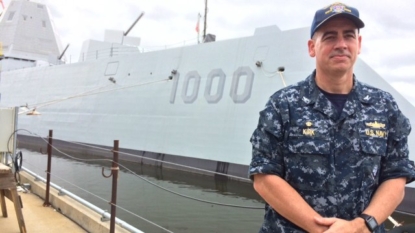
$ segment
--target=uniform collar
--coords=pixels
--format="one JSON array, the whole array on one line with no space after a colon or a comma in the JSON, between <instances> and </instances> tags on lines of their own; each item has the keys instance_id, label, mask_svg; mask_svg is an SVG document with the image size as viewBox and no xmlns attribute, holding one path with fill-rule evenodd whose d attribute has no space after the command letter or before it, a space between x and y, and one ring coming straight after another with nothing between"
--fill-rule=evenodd
<instances>
[{"instance_id":1,"label":"uniform collar","mask_svg":"<svg viewBox=\"0 0 415 233\"><path fill-rule=\"evenodd\" d=\"M330 102L319 89L317 85L315 80L316 70L314 70L312 74L305 79L301 92L300 101L303 106L309 105L313 105L314 109L318 110L333 119L339 119L338 114L334 107ZM376 99L373 89L369 88L358 81L357 81L355 76L353 74L353 87L343 109L342 114L339 118L343 118L353 114L356 110L359 101L364 104L374 104Z\"/></svg>"},{"instance_id":2,"label":"uniform collar","mask_svg":"<svg viewBox=\"0 0 415 233\"><path fill-rule=\"evenodd\" d=\"M318 99L321 92L318 87L315 80L316 70L314 70L312 74L307 77L303 86L301 96L301 100L303 105L310 105L315 103ZM373 89L368 87L360 82L356 78L353 74L353 82L354 84L350 94L352 94L361 102L365 104L373 104L377 96L373 91Z\"/></svg>"}]
</instances>

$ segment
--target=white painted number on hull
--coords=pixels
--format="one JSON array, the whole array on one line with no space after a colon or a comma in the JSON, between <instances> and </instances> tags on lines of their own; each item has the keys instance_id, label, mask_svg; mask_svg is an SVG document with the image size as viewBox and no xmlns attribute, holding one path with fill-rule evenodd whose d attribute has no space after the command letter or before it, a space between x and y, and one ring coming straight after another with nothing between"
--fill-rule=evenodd
<instances>
[{"instance_id":1,"label":"white painted number on hull","mask_svg":"<svg viewBox=\"0 0 415 233\"><path fill-rule=\"evenodd\" d=\"M244 103L250 98L254 79L254 74L250 68L246 66L238 68L233 74L230 92L230 96L235 103ZM205 101L210 104L216 104L222 99L226 80L226 74L220 69L214 69L207 76L204 94ZM199 89L202 78L197 71L191 71L186 74L183 83L181 96L184 103L191 104L198 98ZM180 78L180 73L176 73L174 77L170 98L170 102L174 105ZM216 93L212 93L212 89L215 79L217 79ZM238 87L242 82L242 77L245 77L245 85L243 89ZM239 89L244 91L242 93L238 93Z\"/></svg>"}]
</instances>

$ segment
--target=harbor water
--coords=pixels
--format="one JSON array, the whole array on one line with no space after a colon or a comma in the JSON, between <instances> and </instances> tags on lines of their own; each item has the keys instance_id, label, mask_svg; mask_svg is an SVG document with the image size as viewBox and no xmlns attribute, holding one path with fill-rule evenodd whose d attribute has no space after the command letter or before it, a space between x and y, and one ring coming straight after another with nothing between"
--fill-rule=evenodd
<instances>
[{"instance_id":1,"label":"harbor water","mask_svg":"<svg viewBox=\"0 0 415 233\"><path fill-rule=\"evenodd\" d=\"M262 222L264 205L260 198L254 191L251 184L236 181L232 181L206 176L173 170L120 161L121 165L126 167L138 175L164 188L177 193L206 201L246 207L250 206L260 208L256 209L223 206L219 204L211 204L193 200L168 192L145 181L121 167L118 183L117 204L122 208L117 208L117 217L145 232L198 232L202 233L213 232L257 232ZM112 178L103 178L102 173L102 167L106 167L104 173L108 176L111 163L108 159L96 158L85 158L89 161L79 161L60 155L53 154L52 160L51 181L56 184L101 208L110 212L109 200L111 200L111 184ZM23 166L45 178L47 155L22 149L23 155ZM141 219L141 217L159 225L156 226ZM167 231L157 226L164 227ZM74 155L70 155L74 157L81 157Z\"/></svg>"},{"instance_id":2,"label":"harbor water","mask_svg":"<svg viewBox=\"0 0 415 233\"><path fill-rule=\"evenodd\" d=\"M126 162L120 161L121 167L118 181L117 202L118 206L116 216L143 231L148 233L177 232L207 233L216 232L258 232L263 219L264 209L264 203L252 188L253 184L210 176L201 175L158 167L148 166L137 163ZM78 159L66 157L66 155L54 153L52 158L51 181L56 184L101 208L110 212L109 200L111 200L111 179L102 177L102 167L105 167L104 174L109 175L111 163L109 159L97 157L69 155ZM47 155L23 149L23 166L41 176L46 178ZM393 216L398 222L415 223L415 217L406 216L395 212ZM391 227L391 223L387 222L387 227Z\"/></svg>"}]
</instances>

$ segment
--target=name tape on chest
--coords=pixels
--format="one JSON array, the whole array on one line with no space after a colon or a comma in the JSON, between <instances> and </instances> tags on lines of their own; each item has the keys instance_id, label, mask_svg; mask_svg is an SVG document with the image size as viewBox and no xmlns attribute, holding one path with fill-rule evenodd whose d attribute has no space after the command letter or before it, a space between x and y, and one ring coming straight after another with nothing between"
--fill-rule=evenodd
<instances>
[{"instance_id":1,"label":"name tape on chest","mask_svg":"<svg viewBox=\"0 0 415 233\"><path fill-rule=\"evenodd\" d=\"M388 134L389 133L385 130L386 126L385 124L375 121L373 122L368 122L364 124L369 128L367 128L365 129L365 133L367 136L381 138L387 138Z\"/></svg>"},{"instance_id":2,"label":"name tape on chest","mask_svg":"<svg viewBox=\"0 0 415 233\"><path fill-rule=\"evenodd\" d=\"M386 126L385 124L376 121L372 122L369 122L365 123L366 127L364 130L365 135L370 137L383 138L387 138L388 136L388 131L386 130ZM310 121L306 122L306 128L302 128L302 135L312 137L316 135L316 128L311 128L313 125Z\"/></svg>"}]
</instances>

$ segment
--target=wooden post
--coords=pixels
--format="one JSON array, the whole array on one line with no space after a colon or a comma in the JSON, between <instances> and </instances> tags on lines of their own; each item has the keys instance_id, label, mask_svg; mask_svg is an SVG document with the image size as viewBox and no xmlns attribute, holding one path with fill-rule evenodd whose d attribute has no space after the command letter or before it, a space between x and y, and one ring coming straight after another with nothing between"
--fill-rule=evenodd
<instances>
[{"instance_id":1,"label":"wooden post","mask_svg":"<svg viewBox=\"0 0 415 233\"><path fill-rule=\"evenodd\" d=\"M0 200L3 217L8 217L7 212L5 200L5 197L7 197L13 202L20 231L21 233L25 233L27 232L23 216L21 209L22 208L18 193L17 194L16 183L13 174L10 168L0 163Z\"/></svg>"}]
</instances>

